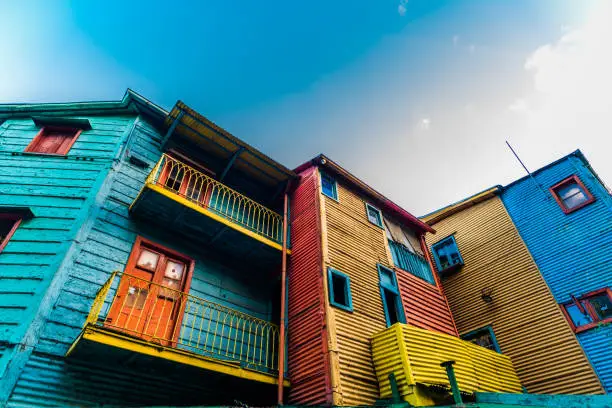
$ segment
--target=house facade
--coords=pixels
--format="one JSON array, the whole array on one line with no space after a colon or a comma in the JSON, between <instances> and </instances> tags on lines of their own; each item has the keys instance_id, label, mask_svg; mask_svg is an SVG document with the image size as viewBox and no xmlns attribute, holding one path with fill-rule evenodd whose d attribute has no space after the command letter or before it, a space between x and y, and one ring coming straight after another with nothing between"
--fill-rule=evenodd
<instances>
[{"instance_id":1,"label":"house facade","mask_svg":"<svg viewBox=\"0 0 612 408\"><path fill-rule=\"evenodd\" d=\"M0 189L0 242L0 326L0 406L57 406L227 404L272 404L277 400L278 384L289 385L282 368L284 362L281 314L283 259L289 256L285 207L287 187L296 174L220 128L179 101L169 113L129 90L120 102L0 106Z\"/></svg>"},{"instance_id":2,"label":"house facade","mask_svg":"<svg viewBox=\"0 0 612 408\"><path fill-rule=\"evenodd\" d=\"M507 186L502 196L503 201L516 227L538 266L556 302L562 311L598 375L606 391L612 393L612 362L610 358L612 343L612 263L609 254L612 250L612 197L583 154L578 150L533 173L531 177L525 177Z\"/></svg>"},{"instance_id":3,"label":"house facade","mask_svg":"<svg viewBox=\"0 0 612 408\"><path fill-rule=\"evenodd\" d=\"M427 240L460 334L465 338L503 352L511 357L523 384L530 393L586 394L610 393L612 367L610 362L612 307L610 260L608 256L612 231L612 197L581 152L576 151L504 187L498 186L441 209L422 218L438 231L436 235L428 235Z\"/></svg>"},{"instance_id":4,"label":"house facade","mask_svg":"<svg viewBox=\"0 0 612 408\"><path fill-rule=\"evenodd\" d=\"M434 231L323 154L295 169L300 178L292 198L291 216L292 234L292 255L289 276L289 346L288 361L291 384L288 401L293 404L324 405L372 405L379 399L391 398L390 374L394 374L401 398L416 405L433 405L448 400L448 378L440 362L456 360L460 389L467 393L479 390L500 390L520 392L520 384L508 358L459 339L454 320L438 279L433 273L424 240L425 233ZM435 392L430 386L439 386Z\"/></svg>"},{"instance_id":5,"label":"house facade","mask_svg":"<svg viewBox=\"0 0 612 408\"><path fill-rule=\"evenodd\" d=\"M462 338L507 355L512 359L522 384L529 393L569 394L602 393L602 385L565 318L529 250L523 241L501 198L503 187L496 186L423 217L436 231L435 235L427 234L427 241L459 332Z\"/></svg>"}]
</instances>

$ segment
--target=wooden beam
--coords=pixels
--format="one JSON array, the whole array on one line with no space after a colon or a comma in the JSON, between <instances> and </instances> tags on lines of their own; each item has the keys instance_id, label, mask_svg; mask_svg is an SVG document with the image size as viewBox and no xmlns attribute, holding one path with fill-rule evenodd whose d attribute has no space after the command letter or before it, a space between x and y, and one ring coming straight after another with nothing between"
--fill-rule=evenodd
<instances>
[{"instance_id":1,"label":"wooden beam","mask_svg":"<svg viewBox=\"0 0 612 408\"><path fill-rule=\"evenodd\" d=\"M181 120L185 112L181 110L177 116L172 123L162 140L161 146L162 150L164 149L170 138L172 134L173 134Z\"/></svg>"},{"instance_id":2,"label":"wooden beam","mask_svg":"<svg viewBox=\"0 0 612 408\"><path fill-rule=\"evenodd\" d=\"M219 176L219 181L223 181L225 177L235 162L242 152L243 152L247 149L244 147L240 147L233 153L225 167L221 173L220 178Z\"/></svg>"}]
</instances>

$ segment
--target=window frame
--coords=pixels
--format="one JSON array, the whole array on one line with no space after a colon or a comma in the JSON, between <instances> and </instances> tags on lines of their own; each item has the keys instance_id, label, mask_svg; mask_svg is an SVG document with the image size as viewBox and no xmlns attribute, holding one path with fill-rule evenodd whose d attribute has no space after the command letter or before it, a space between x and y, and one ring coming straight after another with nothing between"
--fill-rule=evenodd
<instances>
[{"instance_id":1,"label":"window frame","mask_svg":"<svg viewBox=\"0 0 612 408\"><path fill-rule=\"evenodd\" d=\"M384 229L383 218L382 212L378 208L371 204L367 202L365 202L366 213L366 217L370 223L382 229ZM371 221L369 215L369 209L371 209L377 212L379 221L380 223L378 224Z\"/></svg>"},{"instance_id":2,"label":"window frame","mask_svg":"<svg viewBox=\"0 0 612 408\"><path fill-rule=\"evenodd\" d=\"M493 329L491 325L488 325L483 327L473 330L460 336L461 339L467 341L471 341L472 338L476 337L486 331L490 336L495 349L496 350L490 350L502 354L499 344L497 340ZM482 347L485 348L487 347Z\"/></svg>"},{"instance_id":3,"label":"window frame","mask_svg":"<svg viewBox=\"0 0 612 408\"><path fill-rule=\"evenodd\" d=\"M9 231L2 241L0 241L0 254L1 254L9 242L20 225L24 218L23 214L21 214L12 212L0 213L0 219L5 220L9 220L13 221L13 224Z\"/></svg>"},{"instance_id":4,"label":"window frame","mask_svg":"<svg viewBox=\"0 0 612 408\"><path fill-rule=\"evenodd\" d=\"M549 188L551 194L559 206L565 214L569 214L582 208L594 202L595 200L594 196L577 175L573 174ZM587 197L586 201L572 208L567 208L561 197L559 196L558 191L561 188L567 185L574 183L580 187Z\"/></svg>"},{"instance_id":5,"label":"window frame","mask_svg":"<svg viewBox=\"0 0 612 408\"><path fill-rule=\"evenodd\" d=\"M398 321L397 323L406 324L406 318L402 300L395 270L380 264L377 264L377 268L379 276L379 283L381 298L383 305L383 309L387 326L388 328L392 325L389 314L389 310L384 291L387 290L396 295L396 306L398 314ZM387 271L391 274L393 286L390 286L384 283L382 278L383 270Z\"/></svg>"},{"instance_id":6,"label":"window frame","mask_svg":"<svg viewBox=\"0 0 612 408\"><path fill-rule=\"evenodd\" d=\"M46 125L41 127L41 128L28 145L24 151L24 153L53 156L66 156L84 129L68 126ZM34 150L39 144L42 138L46 136L49 131L67 131L74 132L74 135L66 142L64 142L58 151L54 153L45 153Z\"/></svg>"},{"instance_id":7,"label":"window frame","mask_svg":"<svg viewBox=\"0 0 612 408\"><path fill-rule=\"evenodd\" d=\"M353 312L352 294L350 284L350 277L346 274L332 267L327 267L328 289L328 296L330 305L341 309L349 312ZM345 296L347 300L348 305L336 302L334 298L333 279L331 278L335 275L341 278L345 281Z\"/></svg>"},{"instance_id":8,"label":"window frame","mask_svg":"<svg viewBox=\"0 0 612 408\"><path fill-rule=\"evenodd\" d=\"M464 265L464 261L455 238L453 234L442 239L431 245L431 251L434 257L437 269L439 274L443 274L454 270ZM436 250L436 247L443 244L451 239L457 251L459 257L460 263L455 264L443 269L442 269L440 260L439 259L438 254Z\"/></svg>"},{"instance_id":9,"label":"window frame","mask_svg":"<svg viewBox=\"0 0 612 408\"><path fill-rule=\"evenodd\" d=\"M322 194L336 201L339 201L338 196L337 180L326 172L322 170L319 170L321 181L321 190ZM327 194L324 189L323 186L323 179L326 178L329 180L333 181L332 190L332 195Z\"/></svg>"},{"instance_id":10,"label":"window frame","mask_svg":"<svg viewBox=\"0 0 612 408\"><path fill-rule=\"evenodd\" d=\"M570 326L575 333L580 333L591 329L597 327L601 324L605 324L612 323L612 316L601 320L593 308L588 299L602 294L606 294L612 303L612 290L608 287L604 288L598 289L587 293L577 298L574 298L570 301L560 304L561 309L567 320ZM576 305L580 309L584 309L589 317L591 318L592 322L584 325L576 326L566 308L571 305ZM581 305L583 301L585 305Z\"/></svg>"}]
</instances>

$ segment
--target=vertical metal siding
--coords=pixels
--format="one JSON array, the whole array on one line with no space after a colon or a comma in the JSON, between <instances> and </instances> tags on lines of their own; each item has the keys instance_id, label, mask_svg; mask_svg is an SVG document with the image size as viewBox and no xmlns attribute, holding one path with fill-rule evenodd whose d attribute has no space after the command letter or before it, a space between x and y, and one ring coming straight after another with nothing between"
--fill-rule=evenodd
<instances>
[{"instance_id":1,"label":"vertical metal siding","mask_svg":"<svg viewBox=\"0 0 612 408\"><path fill-rule=\"evenodd\" d=\"M289 394L289 403L305 405L322 405L326 403L326 391L329 387L329 366L326 354L326 337L324 323L324 304L322 279L320 225L317 190L317 168L311 168L301 175L301 180L291 200L292 206L291 210L292 254L290 261L289 278L288 332L289 350L288 354L289 376L292 384Z\"/></svg>"},{"instance_id":2,"label":"vertical metal siding","mask_svg":"<svg viewBox=\"0 0 612 408\"><path fill-rule=\"evenodd\" d=\"M511 358L523 385L532 393L600 393L602 390L597 378L511 220L499 197L494 197L446 218L435 224L436 234L427 236L428 246L446 236L454 233L465 264L459 271L442 281L459 333L465 333L491 324L502 351ZM485 303L481 298L481 290L486 287L493 290L493 303Z\"/></svg>"},{"instance_id":3,"label":"vertical metal siding","mask_svg":"<svg viewBox=\"0 0 612 408\"><path fill-rule=\"evenodd\" d=\"M452 335L456 335L451 314L445 302L444 296L436 286L425 281L405 271L400 270L396 270L400 292L407 322L408 323L421 328L440 332Z\"/></svg>"},{"instance_id":4,"label":"vertical metal siding","mask_svg":"<svg viewBox=\"0 0 612 408\"><path fill-rule=\"evenodd\" d=\"M581 159L573 155L533 175L544 191L543 193L531 179L522 180L511 185L504 192L502 197L509 213L558 303L570 300L570 294L577 296L604 287L612 287L612 198ZM609 358L611 346L603 331L578 333L578 337L601 380L607 392L612 392L612 365ZM577 175L595 198L595 202L569 214L564 213L548 191L550 187L573 174Z\"/></svg>"}]
</instances>

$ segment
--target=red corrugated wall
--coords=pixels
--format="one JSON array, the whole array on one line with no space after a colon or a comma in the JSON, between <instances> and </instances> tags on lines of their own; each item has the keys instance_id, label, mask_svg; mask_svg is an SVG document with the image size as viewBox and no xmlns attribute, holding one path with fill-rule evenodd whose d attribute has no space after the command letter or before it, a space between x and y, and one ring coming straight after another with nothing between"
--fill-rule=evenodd
<instances>
[{"instance_id":1,"label":"red corrugated wall","mask_svg":"<svg viewBox=\"0 0 612 408\"><path fill-rule=\"evenodd\" d=\"M289 403L305 405L329 405L331 396L327 392L330 388L330 373L327 355L327 334L325 330L325 307L323 295L320 215L318 206L317 177L316 168L310 168L301 173L300 183L291 198L291 232L292 252L289 272L288 339L288 364L291 387L289 393Z\"/></svg>"},{"instance_id":2,"label":"red corrugated wall","mask_svg":"<svg viewBox=\"0 0 612 408\"><path fill-rule=\"evenodd\" d=\"M396 269L396 273L398 280L402 300L406 317L407 323L425 329L446 333L455 336L457 336L452 316L445 299L439 288L405 271Z\"/></svg>"}]
</instances>

